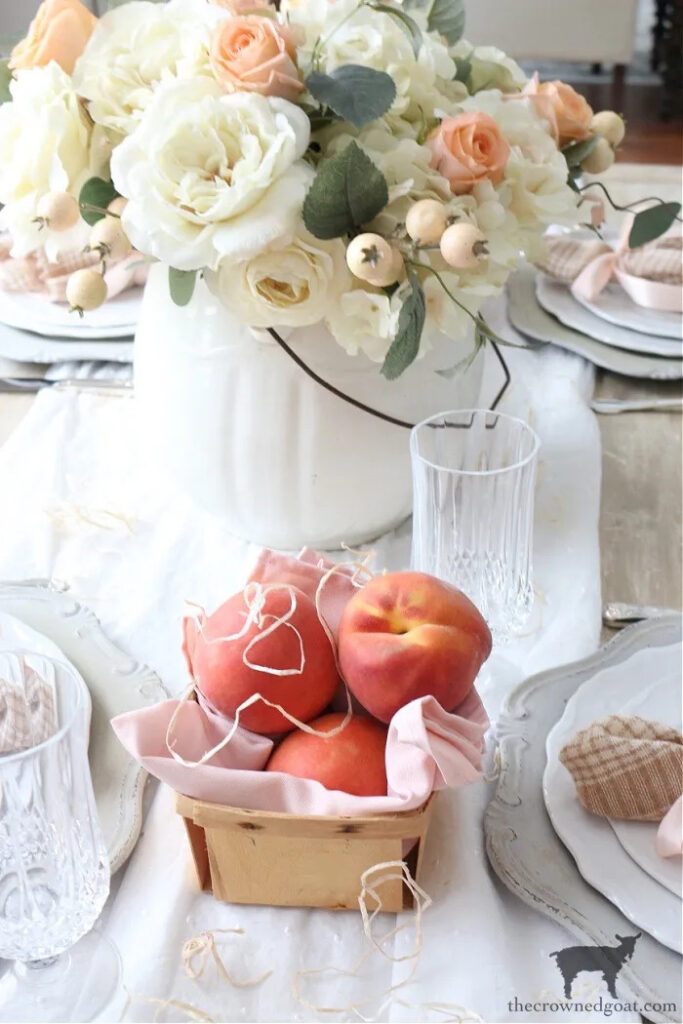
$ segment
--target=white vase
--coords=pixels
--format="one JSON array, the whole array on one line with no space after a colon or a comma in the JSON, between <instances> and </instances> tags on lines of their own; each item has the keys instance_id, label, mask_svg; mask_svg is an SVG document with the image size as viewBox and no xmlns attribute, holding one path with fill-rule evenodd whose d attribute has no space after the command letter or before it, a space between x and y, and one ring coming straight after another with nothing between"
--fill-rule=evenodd
<instances>
[{"instance_id":1,"label":"white vase","mask_svg":"<svg viewBox=\"0 0 683 1024\"><path fill-rule=\"evenodd\" d=\"M271 547L293 549L307 544L322 549L363 543L401 522L411 511L409 430L388 423L350 405L312 380L265 332L255 333L235 320L199 279L189 305L178 308L169 297L167 267L155 264L149 275L136 334L135 355L135 388L141 435L149 456L202 506L221 517L233 533ZM433 371L452 365L472 350L472 339L457 343L443 336L429 355L413 364L397 381L386 381L377 365L363 356L350 357L321 325L292 331L286 341L319 376L347 394L386 414L412 423L440 411L476 406L484 361L480 353L468 371L449 381Z\"/></svg>"}]
</instances>

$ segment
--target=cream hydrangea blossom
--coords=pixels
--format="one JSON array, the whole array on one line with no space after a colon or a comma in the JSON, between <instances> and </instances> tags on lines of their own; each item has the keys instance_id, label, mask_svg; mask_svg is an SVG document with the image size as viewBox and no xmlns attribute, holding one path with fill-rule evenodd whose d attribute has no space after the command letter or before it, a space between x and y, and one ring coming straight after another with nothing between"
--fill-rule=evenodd
<instances>
[{"instance_id":1,"label":"cream hydrangea blossom","mask_svg":"<svg viewBox=\"0 0 683 1024\"><path fill-rule=\"evenodd\" d=\"M357 286L341 294L337 303L329 308L326 323L337 342L351 355L363 353L375 362L382 363L396 333L401 302L395 298L391 298L383 291L369 287L363 289L357 281Z\"/></svg>"},{"instance_id":2,"label":"cream hydrangea blossom","mask_svg":"<svg viewBox=\"0 0 683 1024\"><path fill-rule=\"evenodd\" d=\"M351 277L345 262L345 246L340 239L325 241L316 238L302 227L293 238L283 240L262 250L249 259L240 263L224 262L217 271L206 275L207 285L239 320L254 327L305 326L323 320L328 309L336 305L342 293L351 287Z\"/></svg>"},{"instance_id":3,"label":"cream hydrangea blossom","mask_svg":"<svg viewBox=\"0 0 683 1024\"><path fill-rule=\"evenodd\" d=\"M315 48L318 55L320 70L328 73L343 65L358 64L388 73L396 86L396 98L385 119L391 126L395 136L416 135L432 119L439 108L449 108L454 102L467 96L467 89L454 79L456 68L445 44L436 35L425 35L417 58L406 35L394 18L365 6L359 6L356 0L336 0L333 6L325 0L284 0L281 7L286 18L303 33L303 41L299 49L300 59L304 66L311 64ZM422 29L426 29L426 18L419 10L411 10L410 15Z\"/></svg>"},{"instance_id":4,"label":"cream hydrangea blossom","mask_svg":"<svg viewBox=\"0 0 683 1024\"><path fill-rule=\"evenodd\" d=\"M532 225L537 235L544 226L551 223L574 223L576 219L576 199L567 182L567 168L566 161L549 134L545 123L527 100L505 98L498 89L481 92L460 105L462 110L481 110L494 118L511 147L511 152L505 170L505 181L499 192L506 199L508 208L522 225Z\"/></svg>"},{"instance_id":5,"label":"cream hydrangea blossom","mask_svg":"<svg viewBox=\"0 0 683 1024\"><path fill-rule=\"evenodd\" d=\"M78 93L88 101L89 113L95 122L118 134L128 134L134 130L150 102L158 85L174 80L212 76L209 61L209 39L213 26L228 15L227 10L205 0L171 0L164 4L141 0L114 8L101 17L74 70L74 84Z\"/></svg>"},{"instance_id":6,"label":"cream hydrangea blossom","mask_svg":"<svg viewBox=\"0 0 683 1024\"><path fill-rule=\"evenodd\" d=\"M0 229L9 230L13 243L12 256L23 256L45 245L47 259L54 259L60 251L82 247L87 242L88 230L84 220L68 231L58 233L42 229L34 221L38 200L49 191L69 191L76 196L90 173L91 149L91 125L81 106L70 78L55 62L45 66L19 71L11 85L12 102L0 104L0 203L5 205L0 212Z\"/></svg>"},{"instance_id":7,"label":"cream hydrangea blossom","mask_svg":"<svg viewBox=\"0 0 683 1024\"><path fill-rule=\"evenodd\" d=\"M495 46L474 46L462 38L453 46L449 47L449 54L457 61L466 61L469 66L468 86L473 94L485 89L499 89L504 93L520 92L528 79L519 64Z\"/></svg>"},{"instance_id":8,"label":"cream hydrangea blossom","mask_svg":"<svg viewBox=\"0 0 683 1024\"><path fill-rule=\"evenodd\" d=\"M351 141L355 141L385 176L389 192L389 203L370 226L382 233L391 233L405 218L411 205L421 199L435 199L447 204L452 212L461 204L453 197L447 180L430 165L431 154L427 147L410 138L397 138L385 123L377 120L358 132L350 132L348 124L333 127L318 135L328 156L332 156L344 150Z\"/></svg>"},{"instance_id":9,"label":"cream hydrangea blossom","mask_svg":"<svg viewBox=\"0 0 683 1024\"><path fill-rule=\"evenodd\" d=\"M173 83L158 90L135 131L115 149L112 159L112 177L117 190L129 200L122 221L133 246L181 270L216 268L221 257L243 261L274 241L293 234L299 222L302 204L314 171L301 160L310 139L309 119L301 109L286 100L249 93L225 94L215 81L201 78Z\"/></svg>"}]
</instances>

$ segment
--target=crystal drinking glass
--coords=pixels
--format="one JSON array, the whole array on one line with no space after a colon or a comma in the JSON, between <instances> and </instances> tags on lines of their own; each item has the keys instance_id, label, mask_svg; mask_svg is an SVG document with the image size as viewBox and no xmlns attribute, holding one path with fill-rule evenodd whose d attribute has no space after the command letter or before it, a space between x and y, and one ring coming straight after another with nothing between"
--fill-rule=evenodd
<instances>
[{"instance_id":1,"label":"crystal drinking glass","mask_svg":"<svg viewBox=\"0 0 683 1024\"><path fill-rule=\"evenodd\" d=\"M15 651L0 654L0 680L17 675L48 680L57 718L45 740L14 753L0 754L0 957L13 961L0 976L0 1021L91 1021L105 1007L119 986L120 963L117 951L105 937L91 931L109 894L110 874L106 851L99 826L87 756L87 740L90 710L89 695L83 682L68 665L27 652ZM13 714L11 695L0 708L0 716Z\"/></svg>"},{"instance_id":2,"label":"crystal drinking glass","mask_svg":"<svg viewBox=\"0 0 683 1024\"><path fill-rule=\"evenodd\" d=\"M411 430L411 450L413 481L413 517L412 568L437 576L464 591L483 613L497 642L507 640L525 626L533 603L532 572L532 549L534 489L539 438L524 421L500 413L474 409L442 413L423 421Z\"/></svg>"}]
</instances>

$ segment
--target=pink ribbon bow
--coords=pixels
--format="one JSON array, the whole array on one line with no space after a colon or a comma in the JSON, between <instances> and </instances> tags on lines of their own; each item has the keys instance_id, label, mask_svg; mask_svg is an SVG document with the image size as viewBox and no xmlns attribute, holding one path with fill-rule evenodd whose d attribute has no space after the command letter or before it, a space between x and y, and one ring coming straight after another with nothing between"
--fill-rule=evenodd
<instances>
[{"instance_id":1,"label":"pink ribbon bow","mask_svg":"<svg viewBox=\"0 0 683 1024\"><path fill-rule=\"evenodd\" d=\"M683 312L683 290L677 285L656 281L626 273L620 266L623 255L630 250L628 241L634 217L628 216L623 223L619 238L613 251L600 254L584 268L571 285L571 292L577 299L594 302L612 279L616 279L633 301L639 305L647 308L678 313Z\"/></svg>"}]
</instances>

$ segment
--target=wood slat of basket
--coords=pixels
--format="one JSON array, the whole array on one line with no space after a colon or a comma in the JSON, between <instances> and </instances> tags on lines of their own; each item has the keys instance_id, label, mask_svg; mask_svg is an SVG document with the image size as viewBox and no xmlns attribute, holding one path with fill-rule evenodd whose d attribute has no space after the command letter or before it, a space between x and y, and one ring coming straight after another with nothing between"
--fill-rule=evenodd
<instances>
[{"instance_id":1,"label":"wood slat of basket","mask_svg":"<svg viewBox=\"0 0 683 1024\"><path fill-rule=\"evenodd\" d=\"M219 827L228 831L255 831L286 836L336 837L340 835L357 834L369 839L376 838L417 838L426 831L431 800L415 810L384 815L364 816L299 816L291 814L235 808L199 800L176 794L176 811L203 828Z\"/></svg>"}]
</instances>

